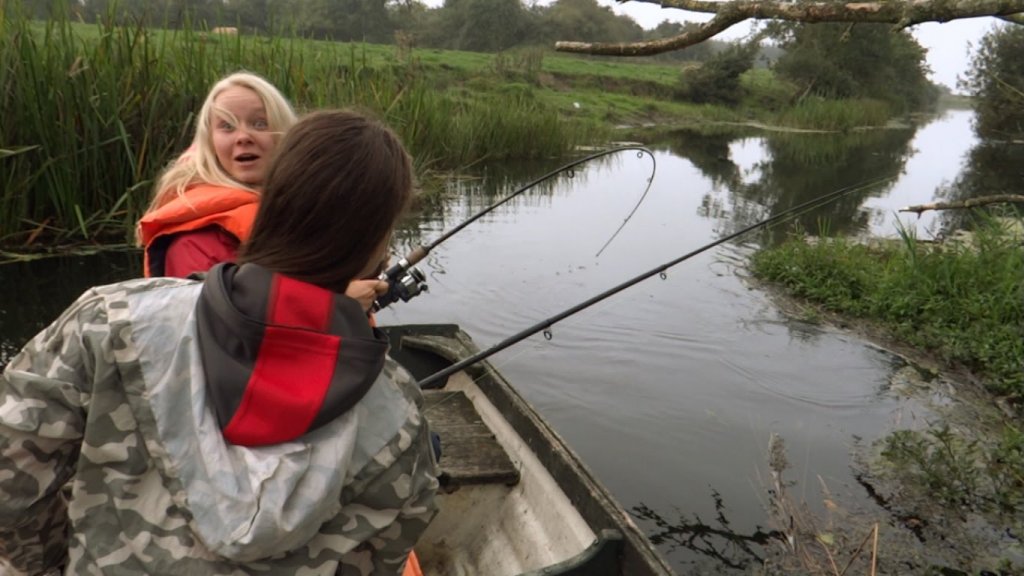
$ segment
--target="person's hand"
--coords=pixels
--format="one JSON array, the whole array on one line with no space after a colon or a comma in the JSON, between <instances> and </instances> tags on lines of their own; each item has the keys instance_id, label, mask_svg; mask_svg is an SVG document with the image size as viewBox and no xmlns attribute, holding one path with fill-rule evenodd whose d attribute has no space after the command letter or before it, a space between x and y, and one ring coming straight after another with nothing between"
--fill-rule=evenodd
<instances>
[{"instance_id":1,"label":"person's hand","mask_svg":"<svg viewBox=\"0 0 1024 576\"><path fill-rule=\"evenodd\" d=\"M375 300L380 296L384 295L388 290L389 284L385 281L374 279L368 279L364 280L355 280L351 282L346 289L345 295L358 301L364 310L364 311L369 312Z\"/></svg>"}]
</instances>

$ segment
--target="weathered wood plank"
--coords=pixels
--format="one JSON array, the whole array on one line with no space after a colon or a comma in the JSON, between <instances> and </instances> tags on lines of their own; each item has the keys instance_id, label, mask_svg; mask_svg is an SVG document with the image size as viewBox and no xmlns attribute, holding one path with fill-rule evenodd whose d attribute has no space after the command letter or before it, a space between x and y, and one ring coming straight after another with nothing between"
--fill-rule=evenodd
<instances>
[{"instance_id":1,"label":"weathered wood plank","mask_svg":"<svg viewBox=\"0 0 1024 576\"><path fill-rule=\"evenodd\" d=\"M491 483L516 484L519 480L519 471L475 409L470 399L461 391L429 390L423 392L425 400L423 411L432 429L441 436L442 453L440 464L442 471L440 479L442 486L447 490L453 490L461 485Z\"/></svg>"}]
</instances>

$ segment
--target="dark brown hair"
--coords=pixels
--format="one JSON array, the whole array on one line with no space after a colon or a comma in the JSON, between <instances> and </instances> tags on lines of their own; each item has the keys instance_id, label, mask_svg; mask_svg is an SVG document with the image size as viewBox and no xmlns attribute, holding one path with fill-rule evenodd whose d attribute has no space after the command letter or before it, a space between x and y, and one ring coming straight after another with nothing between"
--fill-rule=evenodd
<instances>
[{"instance_id":1,"label":"dark brown hair","mask_svg":"<svg viewBox=\"0 0 1024 576\"><path fill-rule=\"evenodd\" d=\"M239 261L256 263L273 271L338 292L343 292L347 286L366 266L378 247L385 241L412 195L413 173L410 158L396 134L382 123L354 110L317 111L303 118L288 131L279 146L267 174L259 208L250 238L240 251Z\"/></svg>"}]
</instances>

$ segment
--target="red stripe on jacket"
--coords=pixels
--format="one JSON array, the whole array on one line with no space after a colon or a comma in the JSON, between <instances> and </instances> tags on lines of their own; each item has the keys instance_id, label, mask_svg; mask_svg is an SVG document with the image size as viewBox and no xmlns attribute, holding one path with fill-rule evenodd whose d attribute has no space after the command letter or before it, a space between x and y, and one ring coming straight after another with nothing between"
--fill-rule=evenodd
<instances>
[{"instance_id":1,"label":"red stripe on jacket","mask_svg":"<svg viewBox=\"0 0 1024 576\"><path fill-rule=\"evenodd\" d=\"M324 332L329 324L333 297L330 291L274 274L267 314L268 325L265 330L255 365L238 408L224 430L224 437L232 443L249 446L266 445L289 441L305 434L320 409L334 374L342 338Z\"/></svg>"}]
</instances>

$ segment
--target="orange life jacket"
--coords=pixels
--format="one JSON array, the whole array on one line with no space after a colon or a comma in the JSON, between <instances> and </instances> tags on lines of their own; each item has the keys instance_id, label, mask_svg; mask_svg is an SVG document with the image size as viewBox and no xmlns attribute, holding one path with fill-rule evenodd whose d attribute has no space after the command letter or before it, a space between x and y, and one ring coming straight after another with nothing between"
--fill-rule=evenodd
<instances>
[{"instance_id":1,"label":"orange life jacket","mask_svg":"<svg viewBox=\"0 0 1024 576\"><path fill-rule=\"evenodd\" d=\"M167 242L173 234L201 229L210 226L218 226L237 238L240 243L248 241L259 203L259 197L254 193L236 188L210 184L198 184L188 187L183 195L175 198L163 206L144 216L139 222L139 235L144 247L144 277L162 275ZM371 326L376 326L375 316L371 313L368 318Z\"/></svg>"},{"instance_id":2,"label":"orange life jacket","mask_svg":"<svg viewBox=\"0 0 1024 576\"><path fill-rule=\"evenodd\" d=\"M419 563L418 558L414 551L410 551L409 556L405 565L402 576L423 576L423 572Z\"/></svg>"},{"instance_id":3,"label":"orange life jacket","mask_svg":"<svg viewBox=\"0 0 1024 576\"><path fill-rule=\"evenodd\" d=\"M218 226L242 242L248 240L258 207L259 197L254 193L237 188L208 184L197 184L186 189L183 196L177 197L158 209L144 216L139 223L139 235L144 247L144 273L146 277L160 274L163 269L163 260L167 242L172 234L197 230L211 226Z\"/></svg>"}]
</instances>

